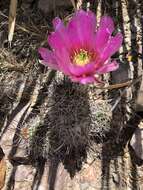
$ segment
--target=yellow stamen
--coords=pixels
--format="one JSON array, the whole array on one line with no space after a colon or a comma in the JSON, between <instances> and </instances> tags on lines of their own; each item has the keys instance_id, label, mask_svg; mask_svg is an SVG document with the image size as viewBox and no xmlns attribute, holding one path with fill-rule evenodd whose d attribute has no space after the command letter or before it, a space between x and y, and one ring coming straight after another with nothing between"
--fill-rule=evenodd
<instances>
[{"instance_id":1,"label":"yellow stamen","mask_svg":"<svg viewBox=\"0 0 143 190\"><path fill-rule=\"evenodd\" d=\"M92 57L90 53L86 50L82 49L78 50L80 51L74 53L73 58L73 63L79 66L83 66L89 63Z\"/></svg>"}]
</instances>

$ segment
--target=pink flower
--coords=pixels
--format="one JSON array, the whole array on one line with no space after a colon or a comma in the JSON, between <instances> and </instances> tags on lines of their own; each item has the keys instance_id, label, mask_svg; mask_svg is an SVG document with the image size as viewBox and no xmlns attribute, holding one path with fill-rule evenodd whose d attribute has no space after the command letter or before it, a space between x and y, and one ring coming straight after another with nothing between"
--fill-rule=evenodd
<instances>
[{"instance_id":1,"label":"pink flower","mask_svg":"<svg viewBox=\"0 0 143 190\"><path fill-rule=\"evenodd\" d=\"M67 25L65 26L63 22L59 18L55 18L53 21L55 32L51 33L48 37L48 43L52 49L51 51L45 48L39 48L39 52L43 60L43 64L53 69L61 71L66 75L69 76L72 81L81 83L83 84L95 82L99 82L98 76L105 73L116 70L118 68L118 64L115 60L111 60L111 56L116 52L117 52L120 47L122 43L123 38L121 33L117 33L115 36L111 36L114 30L114 24L112 19L108 16L103 16L100 21L98 28L96 22L96 18L93 12L89 11L86 12L82 10L78 10L73 16Z\"/></svg>"}]
</instances>

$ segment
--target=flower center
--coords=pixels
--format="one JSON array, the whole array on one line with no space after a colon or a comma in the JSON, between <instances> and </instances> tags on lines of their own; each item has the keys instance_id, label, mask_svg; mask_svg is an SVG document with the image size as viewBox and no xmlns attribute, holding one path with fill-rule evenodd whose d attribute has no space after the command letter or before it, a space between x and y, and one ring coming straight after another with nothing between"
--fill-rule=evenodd
<instances>
[{"instance_id":1,"label":"flower center","mask_svg":"<svg viewBox=\"0 0 143 190\"><path fill-rule=\"evenodd\" d=\"M74 53L73 58L73 63L79 66L83 66L89 63L92 57L92 56L87 50L81 49L79 51Z\"/></svg>"}]
</instances>

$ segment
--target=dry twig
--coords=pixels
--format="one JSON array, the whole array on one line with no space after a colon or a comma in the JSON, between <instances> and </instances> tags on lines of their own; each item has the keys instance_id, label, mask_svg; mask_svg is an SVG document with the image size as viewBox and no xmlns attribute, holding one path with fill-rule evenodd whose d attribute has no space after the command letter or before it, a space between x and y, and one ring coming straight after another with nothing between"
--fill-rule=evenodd
<instances>
[{"instance_id":1,"label":"dry twig","mask_svg":"<svg viewBox=\"0 0 143 190\"><path fill-rule=\"evenodd\" d=\"M114 111L116 107L119 103L121 100L121 99L126 92L126 87L121 93L120 95L116 100L110 111L113 112ZM132 80L133 81L129 84L128 84L127 88L128 88L136 84L141 81L142 77L142 75L140 76L136 79Z\"/></svg>"},{"instance_id":2,"label":"dry twig","mask_svg":"<svg viewBox=\"0 0 143 190\"><path fill-rule=\"evenodd\" d=\"M11 0L10 4L9 17L9 26L8 30L9 30L8 36L8 40L10 44L10 46L13 38L15 26L16 14L17 4L17 0Z\"/></svg>"},{"instance_id":3,"label":"dry twig","mask_svg":"<svg viewBox=\"0 0 143 190\"><path fill-rule=\"evenodd\" d=\"M71 0L71 2L75 10L76 10L76 7L75 0Z\"/></svg>"},{"instance_id":4,"label":"dry twig","mask_svg":"<svg viewBox=\"0 0 143 190\"><path fill-rule=\"evenodd\" d=\"M132 80L122 83L114 84L106 86L98 86L95 88L101 89L110 90L117 89L125 87L127 87L132 84Z\"/></svg>"},{"instance_id":5,"label":"dry twig","mask_svg":"<svg viewBox=\"0 0 143 190\"><path fill-rule=\"evenodd\" d=\"M77 3L77 7L76 5L78 11L82 6L83 0L78 0Z\"/></svg>"}]
</instances>

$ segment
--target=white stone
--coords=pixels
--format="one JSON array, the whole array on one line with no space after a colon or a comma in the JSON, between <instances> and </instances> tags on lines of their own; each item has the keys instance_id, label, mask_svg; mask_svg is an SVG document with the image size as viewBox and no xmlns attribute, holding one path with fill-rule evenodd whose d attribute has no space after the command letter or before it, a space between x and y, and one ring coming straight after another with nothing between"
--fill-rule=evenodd
<instances>
[{"instance_id":1,"label":"white stone","mask_svg":"<svg viewBox=\"0 0 143 190\"><path fill-rule=\"evenodd\" d=\"M137 128L134 133L131 139L130 144L133 149L135 152L136 156L142 160L143 160L143 128Z\"/></svg>"}]
</instances>

